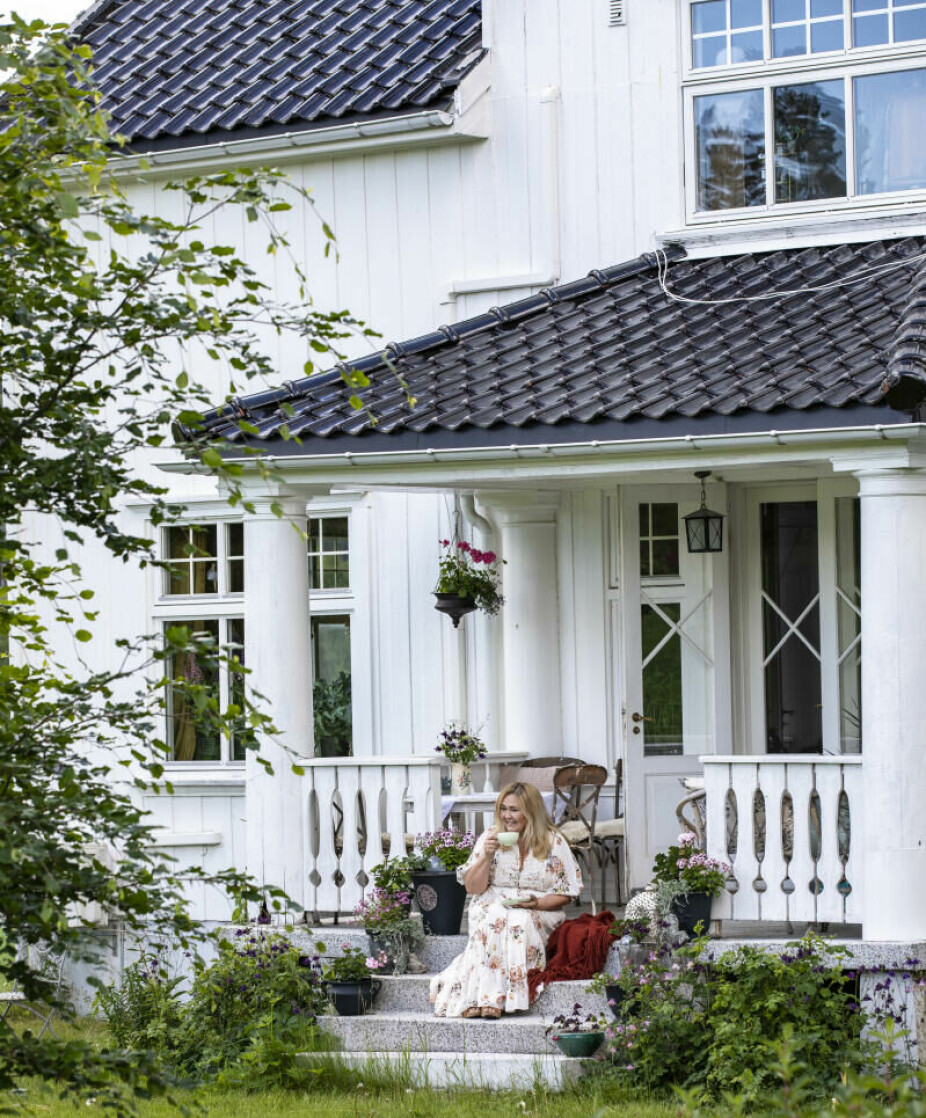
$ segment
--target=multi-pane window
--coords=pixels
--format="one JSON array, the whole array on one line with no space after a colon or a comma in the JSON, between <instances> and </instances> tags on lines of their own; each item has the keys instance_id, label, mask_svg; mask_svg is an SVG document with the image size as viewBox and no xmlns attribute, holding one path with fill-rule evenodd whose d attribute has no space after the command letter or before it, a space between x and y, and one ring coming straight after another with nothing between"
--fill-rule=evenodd
<instances>
[{"instance_id":1,"label":"multi-pane window","mask_svg":"<svg viewBox=\"0 0 926 1118\"><path fill-rule=\"evenodd\" d=\"M640 575L644 578L675 577L679 576L679 512L677 503L641 503L639 507L640 529Z\"/></svg>"},{"instance_id":2,"label":"multi-pane window","mask_svg":"<svg viewBox=\"0 0 926 1118\"><path fill-rule=\"evenodd\" d=\"M227 711L230 704L242 705L244 680L228 663L220 664L218 654L221 643L223 657L244 666L244 620L236 619L181 619L163 623L165 632L171 628L186 628L191 632L193 648L169 656L167 668L168 686L167 702L168 722L168 740L173 760L184 762L244 761L247 735L242 717L240 728L233 728L231 734L222 734L213 722L202 713L202 706L215 703L220 711ZM196 651L197 641L203 642L203 651ZM195 691L185 690L190 683L198 686Z\"/></svg>"},{"instance_id":3,"label":"multi-pane window","mask_svg":"<svg viewBox=\"0 0 926 1118\"><path fill-rule=\"evenodd\" d=\"M926 69L893 63L883 49L926 39L926 0L692 0L690 7L690 117L693 134L692 205L695 212L761 209L926 189L926 150L920 141L921 122L926 118ZM790 65L784 73L765 73L768 63L782 64L805 59L799 76Z\"/></svg>"},{"instance_id":4,"label":"multi-pane window","mask_svg":"<svg viewBox=\"0 0 926 1118\"><path fill-rule=\"evenodd\" d=\"M311 622L313 670L313 703L315 750L316 756L350 756L352 748L350 614L313 616Z\"/></svg>"},{"instance_id":5,"label":"multi-pane window","mask_svg":"<svg viewBox=\"0 0 926 1118\"><path fill-rule=\"evenodd\" d=\"M201 525L174 525L163 529L163 545L161 566L163 573L162 593L166 596L242 593L244 589L244 525L238 522Z\"/></svg>"},{"instance_id":6,"label":"multi-pane window","mask_svg":"<svg viewBox=\"0 0 926 1118\"><path fill-rule=\"evenodd\" d=\"M308 521L308 553L310 590L348 589L350 584L349 545L349 521L347 515L310 517Z\"/></svg>"},{"instance_id":7,"label":"multi-pane window","mask_svg":"<svg viewBox=\"0 0 926 1118\"><path fill-rule=\"evenodd\" d=\"M766 60L849 51L926 39L926 0L695 0L690 5L691 69L734 66Z\"/></svg>"}]
</instances>

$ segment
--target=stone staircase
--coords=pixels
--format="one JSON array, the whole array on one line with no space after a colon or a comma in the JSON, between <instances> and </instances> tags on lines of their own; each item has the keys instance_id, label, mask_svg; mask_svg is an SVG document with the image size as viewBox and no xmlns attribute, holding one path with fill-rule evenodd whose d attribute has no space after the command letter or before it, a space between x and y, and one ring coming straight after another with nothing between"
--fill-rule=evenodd
<instances>
[{"instance_id":1,"label":"stone staircase","mask_svg":"<svg viewBox=\"0 0 926 1118\"><path fill-rule=\"evenodd\" d=\"M586 982L556 982L547 987L527 1013L505 1016L498 1020L434 1018L428 999L429 980L465 948L466 935L442 937L428 937L419 956L427 967L425 975L385 976L372 1012L360 1017L326 1016L320 1020L321 1028L339 1042L339 1060L347 1066L374 1074L378 1069L407 1077L411 1086L453 1086L529 1090L539 1085L556 1090L582 1073L582 1063L562 1056L544 1031L557 1014L570 1012L577 1001L585 1012L607 1012L605 998L585 992ZM339 955L345 945L367 947L367 935L357 928L290 929L292 939L307 950L321 940L328 955Z\"/></svg>"}]
</instances>

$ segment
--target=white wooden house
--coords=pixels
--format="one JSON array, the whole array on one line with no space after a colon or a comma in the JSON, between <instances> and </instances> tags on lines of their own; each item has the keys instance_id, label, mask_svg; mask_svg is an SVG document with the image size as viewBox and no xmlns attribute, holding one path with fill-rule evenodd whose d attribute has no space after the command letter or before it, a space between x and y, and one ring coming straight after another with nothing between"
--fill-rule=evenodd
<instances>
[{"instance_id":1,"label":"white wooden house","mask_svg":"<svg viewBox=\"0 0 926 1118\"><path fill-rule=\"evenodd\" d=\"M495 753L576 755L624 772L628 884L645 884L654 852L674 840L681 777L705 777L709 851L735 863L722 917L858 925L867 940L926 940L926 437L917 411L926 393L923 304L926 269L926 2L903 0L178 0L100 0L75 26L95 50L107 106L152 170L124 161L128 193L143 206L167 206L160 181L202 168L274 162L311 190L338 237L340 258L323 261L313 214L289 214L289 236L306 250L319 306L347 307L385 335L389 363L357 346L377 427L350 408L340 374L299 381L305 353L273 338L280 383L229 406L219 382L209 429L235 436L233 415L247 414L286 480L278 493L253 485L256 514L233 514L210 479L190 474L181 448L138 466L168 476L211 560L178 560L174 582L153 571L142 588L122 571L106 585L112 633L192 620L239 645L291 748L313 757L312 680L351 670L352 756L311 760L306 777L267 777L229 742L200 739L175 716L174 799L151 804L175 854L212 865L238 864L284 887L310 911L351 910L383 845L440 819L436 734L452 718L480 727ZM452 531L457 510L466 536L503 556L505 607L496 619L470 614L456 630L432 608L440 539ZM707 471L706 504L725 515L723 551L689 555L681 518L700 507L699 471ZM281 399L294 407L301 446L279 438ZM222 900L199 896L201 915L227 918ZM418 403L410 410L391 369L397 366ZM164 558L180 555L177 530L165 531ZM147 510L132 506L124 514L137 528ZM331 803L343 816L336 844Z\"/></svg>"}]
</instances>

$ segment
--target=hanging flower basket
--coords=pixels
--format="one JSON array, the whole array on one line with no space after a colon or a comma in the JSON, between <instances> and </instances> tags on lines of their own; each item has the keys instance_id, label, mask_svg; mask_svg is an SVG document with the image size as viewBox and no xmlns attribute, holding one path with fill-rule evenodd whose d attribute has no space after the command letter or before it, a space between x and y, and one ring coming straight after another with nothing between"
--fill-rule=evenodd
<instances>
[{"instance_id":1,"label":"hanging flower basket","mask_svg":"<svg viewBox=\"0 0 926 1118\"><path fill-rule=\"evenodd\" d=\"M497 555L491 551L482 551L473 547L466 541L453 541L445 539L440 541L445 551L440 560L438 583L434 592L437 599L435 608L451 617L455 629L463 616L477 609L489 615L496 615L504 602L500 589L500 574Z\"/></svg>"}]
</instances>

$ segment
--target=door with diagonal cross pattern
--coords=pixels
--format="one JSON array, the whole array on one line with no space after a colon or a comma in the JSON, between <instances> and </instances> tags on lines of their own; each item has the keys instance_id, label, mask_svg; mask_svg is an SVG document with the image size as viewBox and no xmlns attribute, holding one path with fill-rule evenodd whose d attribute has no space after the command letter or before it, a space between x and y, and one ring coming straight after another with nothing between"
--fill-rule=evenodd
<instances>
[{"instance_id":1,"label":"door with diagonal cross pattern","mask_svg":"<svg viewBox=\"0 0 926 1118\"><path fill-rule=\"evenodd\" d=\"M688 554L682 517L698 507L698 489L685 486L629 488L622 491L622 585L624 685L622 711L627 791L626 806L630 887L647 883L655 854L676 841L679 829L674 809L685 794L683 779L700 775L699 755L714 751L716 652L715 642L716 576L726 571L725 557ZM720 591L725 594L725 576Z\"/></svg>"}]
</instances>

